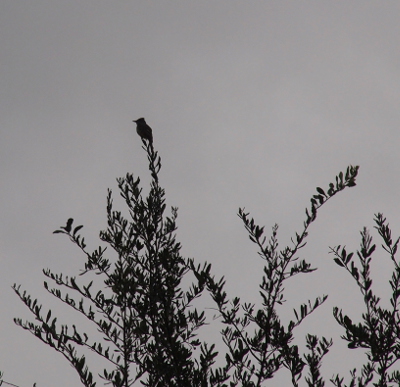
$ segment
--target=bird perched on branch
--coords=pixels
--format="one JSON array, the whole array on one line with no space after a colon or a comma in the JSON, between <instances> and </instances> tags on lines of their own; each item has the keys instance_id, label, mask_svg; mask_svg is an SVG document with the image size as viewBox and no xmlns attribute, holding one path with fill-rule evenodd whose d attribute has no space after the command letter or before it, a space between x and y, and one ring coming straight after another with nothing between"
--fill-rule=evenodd
<instances>
[{"instance_id":1,"label":"bird perched on branch","mask_svg":"<svg viewBox=\"0 0 400 387\"><path fill-rule=\"evenodd\" d=\"M139 119L132 121L134 122L138 125L137 126L136 130L139 136L143 139L144 139L148 140L151 145L153 142L153 138L152 131L151 127L147 125L144 118L139 118Z\"/></svg>"}]
</instances>

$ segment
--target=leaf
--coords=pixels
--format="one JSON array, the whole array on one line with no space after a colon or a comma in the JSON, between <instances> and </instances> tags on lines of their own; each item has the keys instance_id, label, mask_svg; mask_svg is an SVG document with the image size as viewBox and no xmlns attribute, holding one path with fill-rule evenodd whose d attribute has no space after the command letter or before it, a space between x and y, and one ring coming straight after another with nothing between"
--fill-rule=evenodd
<instances>
[{"instance_id":1,"label":"leaf","mask_svg":"<svg viewBox=\"0 0 400 387\"><path fill-rule=\"evenodd\" d=\"M80 226L75 227L73 233L74 237L78 231L83 228L83 225L78 225Z\"/></svg>"},{"instance_id":2,"label":"leaf","mask_svg":"<svg viewBox=\"0 0 400 387\"><path fill-rule=\"evenodd\" d=\"M339 258L334 258L334 260L336 263L337 264L342 267L346 267L345 266Z\"/></svg>"},{"instance_id":3,"label":"leaf","mask_svg":"<svg viewBox=\"0 0 400 387\"><path fill-rule=\"evenodd\" d=\"M358 281L359 279L359 273L357 267L355 266L353 260L351 263L351 273L354 278Z\"/></svg>"},{"instance_id":4,"label":"leaf","mask_svg":"<svg viewBox=\"0 0 400 387\"><path fill-rule=\"evenodd\" d=\"M355 253L351 253L349 254L348 254L345 260L345 262L347 265L352 258L354 254Z\"/></svg>"},{"instance_id":5,"label":"leaf","mask_svg":"<svg viewBox=\"0 0 400 387\"><path fill-rule=\"evenodd\" d=\"M343 318L343 321L346 327L349 329L352 327L352 321L349 317L345 315Z\"/></svg>"},{"instance_id":6,"label":"leaf","mask_svg":"<svg viewBox=\"0 0 400 387\"><path fill-rule=\"evenodd\" d=\"M69 233L71 231L73 220L73 218L69 218L65 227L64 226L65 231Z\"/></svg>"},{"instance_id":7,"label":"leaf","mask_svg":"<svg viewBox=\"0 0 400 387\"><path fill-rule=\"evenodd\" d=\"M375 250L376 249L376 245L373 245L369 250L367 253L367 256L373 255L372 254Z\"/></svg>"}]
</instances>

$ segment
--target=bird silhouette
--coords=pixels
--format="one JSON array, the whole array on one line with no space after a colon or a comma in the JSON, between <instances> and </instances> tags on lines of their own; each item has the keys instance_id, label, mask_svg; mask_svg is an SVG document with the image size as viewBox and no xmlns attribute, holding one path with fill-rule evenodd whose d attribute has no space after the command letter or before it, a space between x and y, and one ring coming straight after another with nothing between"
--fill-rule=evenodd
<instances>
[{"instance_id":1,"label":"bird silhouette","mask_svg":"<svg viewBox=\"0 0 400 387\"><path fill-rule=\"evenodd\" d=\"M152 131L151 127L147 124L144 118L139 118L139 119L132 121L134 122L138 125L137 126L136 130L139 136L143 139L148 140L151 145L153 142L153 138Z\"/></svg>"}]
</instances>

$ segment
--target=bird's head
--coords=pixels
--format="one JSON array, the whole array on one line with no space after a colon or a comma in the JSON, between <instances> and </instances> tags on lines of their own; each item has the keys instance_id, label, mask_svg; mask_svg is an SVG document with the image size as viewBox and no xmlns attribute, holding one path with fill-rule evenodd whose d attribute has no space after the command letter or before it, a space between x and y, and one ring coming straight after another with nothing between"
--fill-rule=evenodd
<instances>
[{"instance_id":1,"label":"bird's head","mask_svg":"<svg viewBox=\"0 0 400 387\"><path fill-rule=\"evenodd\" d=\"M144 118L140 118L136 120L134 120L132 121L138 124L145 123L145 119Z\"/></svg>"}]
</instances>

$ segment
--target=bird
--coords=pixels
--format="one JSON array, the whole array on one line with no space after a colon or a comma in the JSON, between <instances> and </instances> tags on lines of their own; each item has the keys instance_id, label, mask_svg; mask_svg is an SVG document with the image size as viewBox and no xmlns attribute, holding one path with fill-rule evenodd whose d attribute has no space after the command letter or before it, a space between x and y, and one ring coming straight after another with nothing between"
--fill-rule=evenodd
<instances>
[{"instance_id":1,"label":"bird","mask_svg":"<svg viewBox=\"0 0 400 387\"><path fill-rule=\"evenodd\" d=\"M137 126L136 130L139 136L143 139L148 140L151 145L153 142L153 138L152 131L151 127L147 124L144 118L139 118L139 119L132 121L134 122L138 125Z\"/></svg>"}]
</instances>

